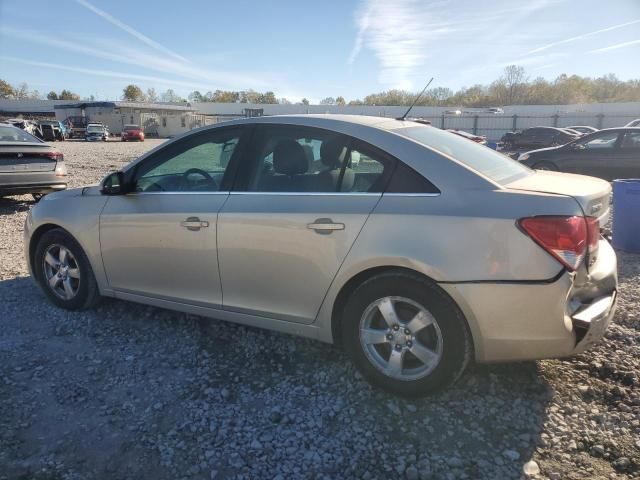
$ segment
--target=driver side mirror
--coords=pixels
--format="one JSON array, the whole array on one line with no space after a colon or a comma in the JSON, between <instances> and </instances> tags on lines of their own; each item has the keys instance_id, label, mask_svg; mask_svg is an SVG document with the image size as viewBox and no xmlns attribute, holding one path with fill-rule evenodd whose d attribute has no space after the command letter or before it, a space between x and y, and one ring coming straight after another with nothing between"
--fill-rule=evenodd
<instances>
[{"instance_id":1,"label":"driver side mirror","mask_svg":"<svg viewBox=\"0 0 640 480\"><path fill-rule=\"evenodd\" d=\"M107 195L118 195L126 193L124 185L124 176L123 172L120 171L109 174L103 181L102 184L101 193Z\"/></svg>"}]
</instances>

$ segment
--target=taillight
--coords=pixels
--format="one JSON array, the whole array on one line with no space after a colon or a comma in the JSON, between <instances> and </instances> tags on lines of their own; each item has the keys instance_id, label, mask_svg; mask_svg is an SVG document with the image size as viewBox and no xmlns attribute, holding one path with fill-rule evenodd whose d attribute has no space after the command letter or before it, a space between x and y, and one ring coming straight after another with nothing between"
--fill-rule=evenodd
<instances>
[{"instance_id":1,"label":"taillight","mask_svg":"<svg viewBox=\"0 0 640 480\"><path fill-rule=\"evenodd\" d=\"M64 163L59 161L56 165L54 172L55 176L61 176L59 177L65 176L67 175L67 171L66 166Z\"/></svg>"},{"instance_id":2,"label":"taillight","mask_svg":"<svg viewBox=\"0 0 640 480\"><path fill-rule=\"evenodd\" d=\"M62 161L64 158L63 154L60 152L54 151L50 151L52 152L47 152L46 155L49 158L56 161Z\"/></svg>"},{"instance_id":3,"label":"taillight","mask_svg":"<svg viewBox=\"0 0 640 480\"><path fill-rule=\"evenodd\" d=\"M600 237L600 227L598 218L594 217L585 217L587 226L588 250L588 260L590 266L596 261Z\"/></svg>"},{"instance_id":4,"label":"taillight","mask_svg":"<svg viewBox=\"0 0 640 480\"><path fill-rule=\"evenodd\" d=\"M576 270L584 259L591 237L588 232L588 222L583 216L539 216L520 219L517 224L537 243L546 251L559 261L568 269L572 271Z\"/></svg>"}]
</instances>

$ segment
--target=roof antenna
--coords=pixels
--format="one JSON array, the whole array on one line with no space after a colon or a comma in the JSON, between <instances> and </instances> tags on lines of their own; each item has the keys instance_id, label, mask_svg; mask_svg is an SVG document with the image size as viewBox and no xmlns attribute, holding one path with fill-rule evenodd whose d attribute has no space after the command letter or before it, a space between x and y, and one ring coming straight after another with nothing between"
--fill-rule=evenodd
<instances>
[{"instance_id":1,"label":"roof antenna","mask_svg":"<svg viewBox=\"0 0 640 480\"><path fill-rule=\"evenodd\" d=\"M404 114L404 115L395 119L400 120L404 121L409 113L421 97L432 82L434 78L432 77L427 84L420 93L415 99L411 105Z\"/></svg>"}]
</instances>

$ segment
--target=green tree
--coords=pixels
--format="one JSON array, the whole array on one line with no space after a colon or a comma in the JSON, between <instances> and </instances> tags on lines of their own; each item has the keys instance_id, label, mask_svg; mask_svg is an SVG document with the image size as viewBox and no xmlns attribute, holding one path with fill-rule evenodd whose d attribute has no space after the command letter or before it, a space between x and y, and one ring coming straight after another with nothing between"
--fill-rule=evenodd
<instances>
[{"instance_id":1,"label":"green tree","mask_svg":"<svg viewBox=\"0 0 640 480\"><path fill-rule=\"evenodd\" d=\"M47 99L50 100L58 100L58 96L56 92L52 90L47 95Z\"/></svg>"},{"instance_id":2,"label":"green tree","mask_svg":"<svg viewBox=\"0 0 640 480\"><path fill-rule=\"evenodd\" d=\"M327 97L323 99L320 102L321 105L333 105L337 102L336 101L333 97Z\"/></svg>"},{"instance_id":3,"label":"green tree","mask_svg":"<svg viewBox=\"0 0 640 480\"><path fill-rule=\"evenodd\" d=\"M58 97L58 99L63 100L74 100L72 101L80 100L80 96L68 90L64 89L63 89Z\"/></svg>"},{"instance_id":4,"label":"green tree","mask_svg":"<svg viewBox=\"0 0 640 480\"><path fill-rule=\"evenodd\" d=\"M347 103L346 102L344 98L345 97L339 96L335 99L335 104L342 106L343 106Z\"/></svg>"},{"instance_id":5,"label":"green tree","mask_svg":"<svg viewBox=\"0 0 640 480\"><path fill-rule=\"evenodd\" d=\"M198 91L194 91L190 93L188 97L189 101L196 103L198 102L202 102L203 100L203 95Z\"/></svg>"},{"instance_id":6,"label":"green tree","mask_svg":"<svg viewBox=\"0 0 640 480\"><path fill-rule=\"evenodd\" d=\"M145 100L145 96L144 93L140 87L134 84L128 84L123 90L122 100L136 102L140 102Z\"/></svg>"},{"instance_id":7,"label":"green tree","mask_svg":"<svg viewBox=\"0 0 640 480\"><path fill-rule=\"evenodd\" d=\"M0 99L9 99L14 98L15 95L15 91L12 85L11 85L7 82L1 79L0 80Z\"/></svg>"},{"instance_id":8,"label":"green tree","mask_svg":"<svg viewBox=\"0 0 640 480\"><path fill-rule=\"evenodd\" d=\"M309 105L309 100L305 98L303 98L300 103L303 105Z\"/></svg>"},{"instance_id":9,"label":"green tree","mask_svg":"<svg viewBox=\"0 0 640 480\"><path fill-rule=\"evenodd\" d=\"M163 102L176 103L180 103L185 101L184 99L177 94L175 92L173 89L168 89L161 95L161 99Z\"/></svg>"}]
</instances>

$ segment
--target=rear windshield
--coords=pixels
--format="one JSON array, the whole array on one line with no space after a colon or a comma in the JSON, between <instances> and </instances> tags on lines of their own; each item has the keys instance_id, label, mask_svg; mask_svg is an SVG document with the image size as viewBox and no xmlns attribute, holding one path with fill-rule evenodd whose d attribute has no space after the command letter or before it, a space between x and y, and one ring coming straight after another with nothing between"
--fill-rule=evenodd
<instances>
[{"instance_id":1,"label":"rear windshield","mask_svg":"<svg viewBox=\"0 0 640 480\"><path fill-rule=\"evenodd\" d=\"M5 142L42 142L35 137L24 131L14 127L4 126L0 126L0 141Z\"/></svg>"},{"instance_id":2,"label":"rear windshield","mask_svg":"<svg viewBox=\"0 0 640 480\"><path fill-rule=\"evenodd\" d=\"M457 135L433 127L422 125L407 127L392 130L393 132L418 142L458 161L499 184L505 184L532 172L529 168L512 159L489 148Z\"/></svg>"},{"instance_id":3,"label":"rear windshield","mask_svg":"<svg viewBox=\"0 0 640 480\"><path fill-rule=\"evenodd\" d=\"M140 127L138 126L125 126L124 129L126 131L136 131L140 130Z\"/></svg>"},{"instance_id":4,"label":"rear windshield","mask_svg":"<svg viewBox=\"0 0 640 480\"><path fill-rule=\"evenodd\" d=\"M99 126L91 125L87 127L87 132L94 133L100 133L103 131L103 127L101 126Z\"/></svg>"}]
</instances>

